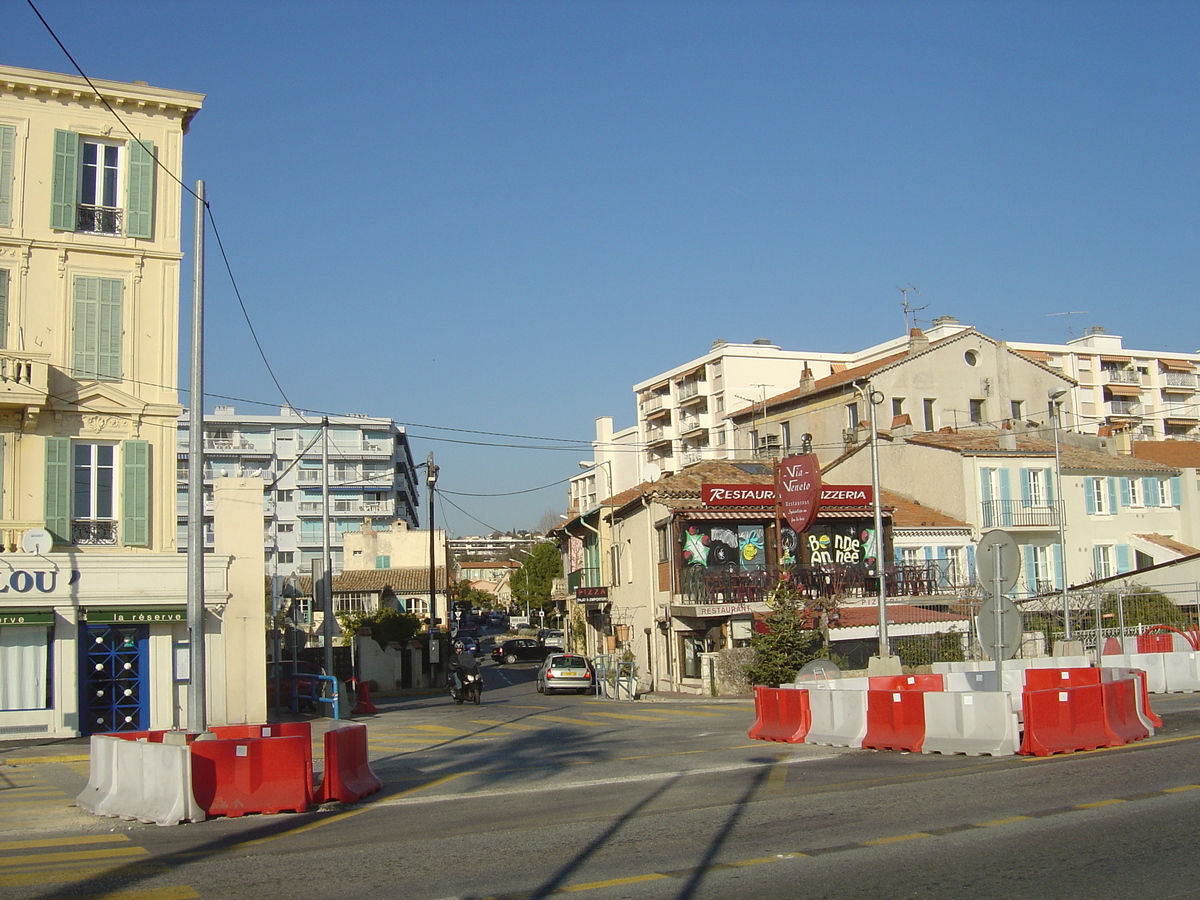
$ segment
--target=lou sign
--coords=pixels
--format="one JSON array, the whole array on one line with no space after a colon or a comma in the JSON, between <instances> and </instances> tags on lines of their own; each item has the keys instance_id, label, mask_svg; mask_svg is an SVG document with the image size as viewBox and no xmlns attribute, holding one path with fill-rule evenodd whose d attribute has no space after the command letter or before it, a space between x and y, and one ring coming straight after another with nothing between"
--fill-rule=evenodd
<instances>
[{"instance_id":1,"label":"lou sign","mask_svg":"<svg viewBox=\"0 0 1200 900\"><path fill-rule=\"evenodd\" d=\"M806 531L817 515L821 491L820 474L816 456L812 453L784 458L779 465L779 496L783 513L792 529L798 533Z\"/></svg>"}]
</instances>

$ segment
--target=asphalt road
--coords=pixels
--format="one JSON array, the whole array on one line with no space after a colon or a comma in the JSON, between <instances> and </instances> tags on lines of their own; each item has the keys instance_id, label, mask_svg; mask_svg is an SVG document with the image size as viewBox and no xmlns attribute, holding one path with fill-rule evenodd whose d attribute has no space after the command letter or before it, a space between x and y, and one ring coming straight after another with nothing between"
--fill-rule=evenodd
<instances>
[{"instance_id":1,"label":"asphalt road","mask_svg":"<svg viewBox=\"0 0 1200 900\"><path fill-rule=\"evenodd\" d=\"M0 766L0 897L104 896L132 900L268 896L272 898L525 898L570 893L599 898L1099 898L1200 896L1200 867L1194 847L1200 816L1200 694L1153 698L1166 723L1154 738L1122 748L1037 759L919 755L764 743L747 740L752 704L703 700L616 702L576 696L544 697L533 690L533 665L486 666L484 705L458 707L443 695L378 702L381 714L367 718L373 770L386 782L383 791L359 804L298 815L252 816L167 828L98 819L69 806L86 776L86 762L48 762Z\"/></svg>"}]
</instances>

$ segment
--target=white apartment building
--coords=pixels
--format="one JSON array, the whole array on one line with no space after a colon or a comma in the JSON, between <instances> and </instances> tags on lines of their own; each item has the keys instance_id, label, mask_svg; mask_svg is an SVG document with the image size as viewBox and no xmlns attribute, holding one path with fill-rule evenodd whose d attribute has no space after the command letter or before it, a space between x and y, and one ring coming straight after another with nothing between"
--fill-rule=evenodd
<instances>
[{"instance_id":1,"label":"white apartment building","mask_svg":"<svg viewBox=\"0 0 1200 900\"><path fill-rule=\"evenodd\" d=\"M418 528L417 478L406 431L391 419L356 415L329 417L328 474L322 469L322 417L282 407L279 415L238 415L233 406L219 406L204 418L205 549L215 541L210 514L213 482L224 477L263 477L263 537L268 574L310 573L312 561L323 558L323 495L326 476L329 488L330 548L334 573L343 570L343 534L361 529L365 518L383 528L398 520ZM179 550L185 551L188 543L188 513L189 415L185 412L179 423L176 509Z\"/></svg>"}]
</instances>

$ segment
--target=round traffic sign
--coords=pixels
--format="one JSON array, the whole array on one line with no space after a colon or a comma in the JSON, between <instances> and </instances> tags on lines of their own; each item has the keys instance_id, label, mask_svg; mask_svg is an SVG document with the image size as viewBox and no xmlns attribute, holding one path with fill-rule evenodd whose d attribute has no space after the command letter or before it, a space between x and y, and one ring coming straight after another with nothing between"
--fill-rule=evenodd
<instances>
[{"instance_id":1,"label":"round traffic sign","mask_svg":"<svg viewBox=\"0 0 1200 900\"><path fill-rule=\"evenodd\" d=\"M1021 565L1019 547L1009 533L994 528L982 536L976 550L976 575L982 589L989 596L994 595L997 577L1000 582L1000 595L1006 594L1014 588L1019 580Z\"/></svg>"}]
</instances>

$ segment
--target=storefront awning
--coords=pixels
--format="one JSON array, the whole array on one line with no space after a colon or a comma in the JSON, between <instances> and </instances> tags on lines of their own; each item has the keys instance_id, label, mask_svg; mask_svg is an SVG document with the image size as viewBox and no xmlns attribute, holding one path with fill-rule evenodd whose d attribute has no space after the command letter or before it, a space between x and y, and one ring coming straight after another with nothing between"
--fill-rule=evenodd
<instances>
[{"instance_id":1,"label":"storefront awning","mask_svg":"<svg viewBox=\"0 0 1200 900\"><path fill-rule=\"evenodd\" d=\"M728 618L732 616L745 616L757 613L767 613L771 611L767 603L760 602L748 603L673 604L669 607L670 615L675 618L696 618L700 619L723 618Z\"/></svg>"},{"instance_id":2,"label":"storefront awning","mask_svg":"<svg viewBox=\"0 0 1200 900\"><path fill-rule=\"evenodd\" d=\"M41 625L49 625L54 624L54 614L53 609L47 608L34 609L20 608L9 609L0 607L0 626Z\"/></svg>"},{"instance_id":3,"label":"storefront awning","mask_svg":"<svg viewBox=\"0 0 1200 900\"><path fill-rule=\"evenodd\" d=\"M1132 362L1132 357L1128 356L1123 356L1101 355L1100 359L1102 363L1109 363L1128 364Z\"/></svg>"}]
</instances>

